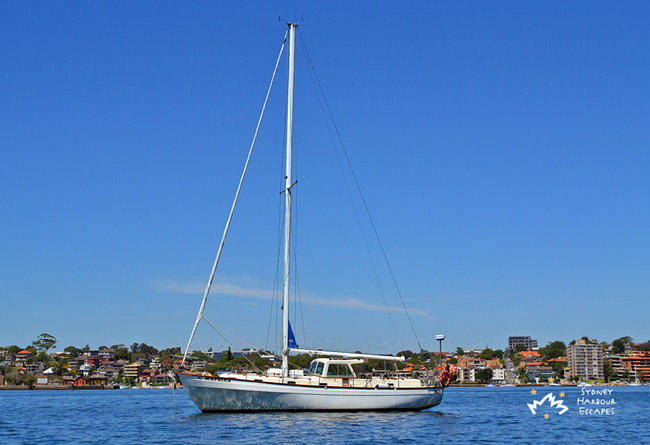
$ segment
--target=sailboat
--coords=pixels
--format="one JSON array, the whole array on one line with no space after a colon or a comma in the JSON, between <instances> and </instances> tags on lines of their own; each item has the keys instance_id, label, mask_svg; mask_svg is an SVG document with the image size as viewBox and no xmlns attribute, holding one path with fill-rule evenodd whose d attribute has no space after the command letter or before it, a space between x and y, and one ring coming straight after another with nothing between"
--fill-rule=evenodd
<instances>
[{"instance_id":1,"label":"sailboat","mask_svg":"<svg viewBox=\"0 0 650 445\"><path fill-rule=\"evenodd\" d=\"M635 379L634 382L629 382L627 386L642 386L641 382L639 380L637 370L637 366L634 366Z\"/></svg>"},{"instance_id":2,"label":"sailboat","mask_svg":"<svg viewBox=\"0 0 650 445\"><path fill-rule=\"evenodd\" d=\"M363 378L357 375L353 366L362 363L367 359L404 362L405 357L304 349L298 348L289 323L289 296L292 166L293 99L294 91L294 71L296 24L288 22L288 27L276 66L276 70L288 38L289 65L288 72L286 135L286 169L284 195L284 271L282 313L282 355L281 370L259 374L230 373L215 375L178 370L177 374L185 390L200 410L204 412L302 411L364 411L405 410L418 411L438 405L442 399L445 385L449 382L448 376L438 377L431 373L420 378L408 378L400 375ZM257 128L211 273L190 338L181 363L181 367L185 364L197 326L201 320L212 281L222 251L226 236L259 128L259 121ZM301 375L290 372L288 360L291 352L317 356L310 364L309 374ZM260 123L266 106L265 99Z\"/></svg>"}]
</instances>

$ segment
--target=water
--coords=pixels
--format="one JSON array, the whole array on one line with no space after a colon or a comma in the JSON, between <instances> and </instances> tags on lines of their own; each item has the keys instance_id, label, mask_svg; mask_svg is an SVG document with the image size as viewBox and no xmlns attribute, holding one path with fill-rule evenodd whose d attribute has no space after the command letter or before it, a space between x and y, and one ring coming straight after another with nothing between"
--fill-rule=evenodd
<instances>
[{"instance_id":1,"label":"water","mask_svg":"<svg viewBox=\"0 0 650 445\"><path fill-rule=\"evenodd\" d=\"M455 444L478 442L487 444L516 443L557 443L590 444L601 442L618 443L650 443L650 431L646 426L650 411L650 387L613 388L613 394L606 396L587 396L591 399L615 400L614 415L580 415L577 404L578 397L582 397L580 388L553 387L537 388L537 395L531 395L531 388L452 388L446 389L442 405L427 411L415 413L303 413L233 414L201 414L183 390L176 390L175 396L178 415L174 409L174 393L170 390L0 391L0 444L65 443L235 443L363 443L436 443ZM534 416L526 405L534 400L540 400L550 392L570 409L562 415L558 415L558 410L545 403ZM565 397L560 399L559 392L565 392Z\"/></svg>"}]
</instances>

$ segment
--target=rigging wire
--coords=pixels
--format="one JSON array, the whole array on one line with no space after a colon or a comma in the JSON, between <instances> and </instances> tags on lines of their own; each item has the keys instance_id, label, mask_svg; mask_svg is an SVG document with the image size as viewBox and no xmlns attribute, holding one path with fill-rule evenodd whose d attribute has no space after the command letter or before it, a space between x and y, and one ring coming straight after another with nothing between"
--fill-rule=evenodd
<instances>
[{"instance_id":1,"label":"rigging wire","mask_svg":"<svg viewBox=\"0 0 650 445\"><path fill-rule=\"evenodd\" d=\"M203 317L206 323L216 331L228 344L231 348L234 348L234 345L220 332L218 328L211 323L207 318ZM254 363L249 360L246 356L247 355L242 355L251 365L254 368L259 371L261 371L260 369L256 367ZM239 338L239 342L240 341L247 344L250 346L254 346L249 343ZM232 336L234 334L228 333Z\"/></svg>"},{"instance_id":2,"label":"rigging wire","mask_svg":"<svg viewBox=\"0 0 650 445\"><path fill-rule=\"evenodd\" d=\"M292 197L294 215L292 220L294 229L293 230L292 244L294 253L294 259L293 263L294 267L294 308L299 308L303 338L302 343L307 345L304 323L304 317L302 307L302 301L299 282L298 251L299 229L299 187L295 187L293 198ZM296 149L296 143L294 140L293 145L294 149L293 154L295 161L294 173L295 185L297 185L300 175L299 171L300 163L299 161L300 151ZM294 326L297 326L298 311L294 311ZM294 119L294 135L299 127L295 125L295 116Z\"/></svg>"},{"instance_id":3,"label":"rigging wire","mask_svg":"<svg viewBox=\"0 0 650 445\"><path fill-rule=\"evenodd\" d=\"M293 244L294 252L294 307L299 308L299 312L303 337L301 344L307 344L305 329L304 317L302 303L302 299L300 287L298 260L298 206L299 198L298 187L296 187L293 201L294 201L295 214L294 219L294 234L293 238L294 240ZM297 326L298 311L295 311L294 318L294 326Z\"/></svg>"},{"instance_id":4,"label":"rigging wire","mask_svg":"<svg viewBox=\"0 0 650 445\"><path fill-rule=\"evenodd\" d=\"M276 298L279 298L279 282L280 258L282 246L282 237L283 215L281 194L279 194L278 207L278 229L277 244L276 265L274 279L273 293L271 303L271 307L269 315L269 320L267 328L266 348L268 349L268 344L272 318L276 304ZM277 310L276 312L276 319L274 341L274 350L277 350ZM282 162L280 166L280 172L282 169Z\"/></svg>"},{"instance_id":5,"label":"rigging wire","mask_svg":"<svg viewBox=\"0 0 650 445\"><path fill-rule=\"evenodd\" d=\"M284 202L282 198L283 191L283 179L284 161L286 150L286 125L287 117L285 113L284 118L284 126L283 139L279 167L279 184L278 189L281 190L278 196L278 226L276 264L272 302L267 331L267 344L269 335L271 319L273 311L276 306L276 297L277 299L277 305L281 306L279 295L280 267L280 261L282 254L282 247L284 219ZM276 315L275 322L274 347L274 351L278 350L278 329L280 309L275 310ZM285 84L288 84L288 71L287 76ZM285 99L285 109L287 105L287 99Z\"/></svg>"},{"instance_id":6,"label":"rigging wire","mask_svg":"<svg viewBox=\"0 0 650 445\"><path fill-rule=\"evenodd\" d=\"M386 297L367 239L359 215L355 200L352 194L345 170L337 149L335 139L332 131L331 114L329 120L323 104L323 95L319 93L314 73L312 71L312 82L318 98L321 111L323 115L332 144L338 165L341 171L346 190L354 211L354 215L357 222L364 245L373 271L376 282L383 300L386 311L388 317L399 349L402 348L396 328L387 303ZM305 42L299 32L305 55L308 64L313 68L313 63L309 57Z\"/></svg>"},{"instance_id":7,"label":"rigging wire","mask_svg":"<svg viewBox=\"0 0 650 445\"><path fill-rule=\"evenodd\" d=\"M314 75L319 90L333 126L340 145L344 154L346 162L351 172L353 179L374 233L393 282L412 331L421 351L422 349L419 339L415 330L396 279L372 217L362 191L357 177L355 173L340 133L335 121L330 107L319 79L313 62L310 56L304 38L298 28L298 33L310 66Z\"/></svg>"},{"instance_id":8,"label":"rigging wire","mask_svg":"<svg viewBox=\"0 0 650 445\"><path fill-rule=\"evenodd\" d=\"M220 258L222 253L228 231L235 209L252 154L253 150L259 131L266 107L277 71L278 66L285 46L288 32L284 36L283 41L275 66L273 73L256 128L246 161L233 202L217 253L215 260L213 264L209 278L194 326L193 327L183 358L181 362L181 366L184 364L198 326L203 317L203 313Z\"/></svg>"}]
</instances>

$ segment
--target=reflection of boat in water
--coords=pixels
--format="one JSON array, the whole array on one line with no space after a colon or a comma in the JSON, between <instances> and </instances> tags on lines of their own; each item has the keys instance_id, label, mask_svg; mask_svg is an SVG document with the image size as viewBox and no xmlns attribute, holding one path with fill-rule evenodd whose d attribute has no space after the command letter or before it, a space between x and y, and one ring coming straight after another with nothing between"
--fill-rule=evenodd
<instances>
[{"instance_id":1,"label":"reflection of boat in water","mask_svg":"<svg viewBox=\"0 0 650 445\"><path fill-rule=\"evenodd\" d=\"M362 378L356 374L353 365L363 363L364 359L377 359L387 361L404 361L404 357L303 349L298 348L289 323L289 294L291 217L292 173L292 146L295 42L296 25L289 23L288 28L289 64L287 98L286 131L286 173L284 177L284 273L282 309L282 367L278 373L251 374L229 373L210 375L181 371L177 373L185 389L198 408L204 411L293 411L300 410L323 411L390 410L421 410L438 405L442 400L444 388L440 380L448 384L448 375L439 379L430 371L420 378L398 376L386 376ZM247 160L205 293L182 361L184 365L198 324L203 317L205 305L248 164ZM289 373L288 357L291 352L321 356L312 361L308 375L301 376Z\"/></svg>"}]
</instances>

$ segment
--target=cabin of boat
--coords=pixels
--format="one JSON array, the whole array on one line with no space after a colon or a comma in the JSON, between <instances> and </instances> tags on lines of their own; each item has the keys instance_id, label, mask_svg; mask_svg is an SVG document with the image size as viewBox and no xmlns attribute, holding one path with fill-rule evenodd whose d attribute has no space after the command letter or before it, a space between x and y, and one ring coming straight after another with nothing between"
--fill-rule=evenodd
<instances>
[{"instance_id":1,"label":"cabin of boat","mask_svg":"<svg viewBox=\"0 0 650 445\"><path fill-rule=\"evenodd\" d=\"M203 379L221 379L251 381L263 383L283 384L305 386L337 387L387 389L410 388L420 388L432 386L430 382L420 379L401 376L392 377L384 376L374 376L367 378L359 377L352 365L364 363L363 359L335 358L324 358L320 357L312 360L308 373L291 371L288 377L283 377L280 369L274 368L267 370L264 374L234 373L222 373L216 376L202 375Z\"/></svg>"}]
</instances>

